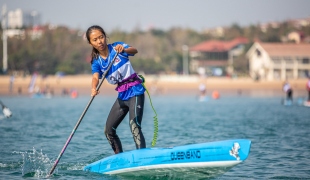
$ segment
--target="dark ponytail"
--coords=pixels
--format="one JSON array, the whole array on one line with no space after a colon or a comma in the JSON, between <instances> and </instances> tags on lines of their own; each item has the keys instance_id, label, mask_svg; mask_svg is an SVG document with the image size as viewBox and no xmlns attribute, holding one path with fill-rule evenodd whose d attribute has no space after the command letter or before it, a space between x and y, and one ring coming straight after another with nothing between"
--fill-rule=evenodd
<instances>
[{"instance_id":1,"label":"dark ponytail","mask_svg":"<svg viewBox=\"0 0 310 180\"><path fill-rule=\"evenodd\" d=\"M89 27L86 32L86 37L88 41L89 44L90 42L90 35L93 30L98 30L107 38L106 34L102 27L101 27L97 25L92 25L94 26ZM93 47L92 49L91 58L91 62L92 64L93 60L98 58L99 54L98 50Z\"/></svg>"}]
</instances>

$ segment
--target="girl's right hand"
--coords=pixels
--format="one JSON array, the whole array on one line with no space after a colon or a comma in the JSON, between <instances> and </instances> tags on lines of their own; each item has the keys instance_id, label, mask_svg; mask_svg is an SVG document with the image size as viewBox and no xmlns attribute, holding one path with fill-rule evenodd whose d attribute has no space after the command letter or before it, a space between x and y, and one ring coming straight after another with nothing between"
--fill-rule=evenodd
<instances>
[{"instance_id":1,"label":"girl's right hand","mask_svg":"<svg viewBox=\"0 0 310 180\"><path fill-rule=\"evenodd\" d=\"M125 50L123 46L121 44L117 44L119 45L116 45L115 50L116 51L119 53L121 53Z\"/></svg>"},{"instance_id":2,"label":"girl's right hand","mask_svg":"<svg viewBox=\"0 0 310 180\"><path fill-rule=\"evenodd\" d=\"M99 94L100 91L95 90L97 89L92 88L91 91L91 96L95 96Z\"/></svg>"}]
</instances>

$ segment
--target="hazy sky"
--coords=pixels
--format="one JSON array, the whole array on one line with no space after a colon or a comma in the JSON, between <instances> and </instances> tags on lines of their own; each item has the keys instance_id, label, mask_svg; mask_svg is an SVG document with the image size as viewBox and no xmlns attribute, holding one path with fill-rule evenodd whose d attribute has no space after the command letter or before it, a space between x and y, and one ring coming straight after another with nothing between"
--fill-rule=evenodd
<instances>
[{"instance_id":1,"label":"hazy sky","mask_svg":"<svg viewBox=\"0 0 310 180\"><path fill-rule=\"evenodd\" d=\"M90 26L96 24L102 26L107 32L117 28L127 31L132 31L135 27L144 30L150 27L166 30L172 27L187 27L200 31L206 28L212 28L220 26L228 26L233 23L237 23L242 26L273 21L282 21L288 19L310 17L310 0L108 0L15 0L0 0L0 5L6 4L8 10L15 10L19 8L26 11L37 10L41 15L41 21L43 24L48 23L59 25L66 25L72 28L78 28L85 30Z\"/></svg>"}]
</instances>

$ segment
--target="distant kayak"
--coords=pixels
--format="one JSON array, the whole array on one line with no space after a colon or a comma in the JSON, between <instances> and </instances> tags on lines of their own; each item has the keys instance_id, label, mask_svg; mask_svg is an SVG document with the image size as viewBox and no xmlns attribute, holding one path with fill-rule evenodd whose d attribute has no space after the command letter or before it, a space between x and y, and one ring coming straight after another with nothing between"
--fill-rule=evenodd
<instances>
[{"instance_id":1,"label":"distant kayak","mask_svg":"<svg viewBox=\"0 0 310 180\"><path fill-rule=\"evenodd\" d=\"M168 148L149 148L125 152L107 157L92 163L84 167L84 171L106 174L112 174L130 176L156 176L161 175L163 176L184 177L185 174L189 178L193 176L196 177L214 177L224 173L234 166L246 160L250 151L251 141L244 139L238 139L234 140L230 140L187 145Z\"/></svg>"}]
</instances>

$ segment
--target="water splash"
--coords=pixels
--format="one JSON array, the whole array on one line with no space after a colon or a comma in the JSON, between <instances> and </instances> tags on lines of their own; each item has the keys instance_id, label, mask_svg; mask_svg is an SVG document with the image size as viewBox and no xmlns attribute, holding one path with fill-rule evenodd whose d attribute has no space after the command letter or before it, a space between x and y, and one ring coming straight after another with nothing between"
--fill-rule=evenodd
<instances>
[{"instance_id":1,"label":"water splash","mask_svg":"<svg viewBox=\"0 0 310 180\"><path fill-rule=\"evenodd\" d=\"M48 172L51 167L53 163L47 156L46 154L43 154L42 150L38 151L34 148L33 147L32 152L25 152L21 153L23 160L22 167L21 165L22 172L22 176L25 177L32 177L43 178L47 176L48 174ZM54 170L57 171L57 170L58 169Z\"/></svg>"},{"instance_id":2,"label":"water splash","mask_svg":"<svg viewBox=\"0 0 310 180\"><path fill-rule=\"evenodd\" d=\"M0 120L6 119L6 117L2 115L0 115Z\"/></svg>"}]
</instances>

